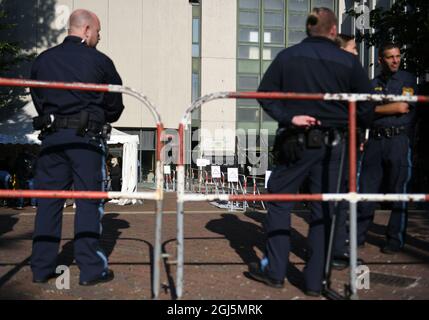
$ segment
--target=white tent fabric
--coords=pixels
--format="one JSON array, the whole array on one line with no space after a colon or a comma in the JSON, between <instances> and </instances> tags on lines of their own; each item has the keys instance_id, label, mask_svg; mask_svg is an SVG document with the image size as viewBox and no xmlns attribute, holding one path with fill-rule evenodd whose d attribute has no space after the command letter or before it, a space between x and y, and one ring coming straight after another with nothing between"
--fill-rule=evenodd
<instances>
[{"instance_id":1,"label":"white tent fabric","mask_svg":"<svg viewBox=\"0 0 429 320\"><path fill-rule=\"evenodd\" d=\"M138 160L138 151L139 137L136 135L130 135L113 128L108 144L123 144L122 167L122 185L121 192L137 192ZM120 199L117 204L123 205L131 203L135 204L138 201L134 199Z\"/></svg>"},{"instance_id":2,"label":"white tent fabric","mask_svg":"<svg viewBox=\"0 0 429 320\"><path fill-rule=\"evenodd\" d=\"M38 115L32 102L28 102L24 107L18 109L4 108L0 111L0 144L40 144L38 137L39 132L33 130L32 123L32 118ZM137 182L138 170L137 166L138 160L138 151L139 137L136 135L130 135L113 128L108 144L123 144L122 167L122 192L137 192ZM122 199L116 202L121 205L132 203L136 203L136 200Z\"/></svg>"}]
</instances>

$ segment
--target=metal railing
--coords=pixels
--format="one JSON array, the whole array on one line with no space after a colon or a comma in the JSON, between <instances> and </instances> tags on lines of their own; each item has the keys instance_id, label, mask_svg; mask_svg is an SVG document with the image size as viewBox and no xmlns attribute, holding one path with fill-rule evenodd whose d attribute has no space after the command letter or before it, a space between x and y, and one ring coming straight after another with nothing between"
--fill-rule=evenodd
<instances>
[{"instance_id":1,"label":"metal railing","mask_svg":"<svg viewBox=\"0 0 429 320\"><path fill-rule=\"evenodd\" d=\"M356 286L357 276L355 272L357 265L357 202L362 201L429 201L429 195L421 194L358 194L356 179L357 164L356 149L356 102L363 101L396 102L402 101L407 102L429 102L429 96L409 96L366 94L351 94L347 93L333 94L317 94L268 92L218 92L203 96L193 102L185 112L178 129L179 133L179 160L176 169L177 175L177 258L171 262L177 264L176 283L176 294L179 299L183 296L184 254L184 201L212 201L216 200L235 201L348 201L350 212L350 293L351 298L358 298ZM218 99L268 99L328 101L348 101L348 116L349 146L348 150L349 160L349 172L348 179L350 192L342 194L247 194L243 195L223 194L206 195L193 193L185 193L184 183L185 179L184 170L184 135L191 112L205 103Z\"/></svg>"},{"instance_id":2,"label":"metal railing","mask_svg":"<svg viewBox=\"0 0 429 320\"><path fill-rule=\"evenodd\" d=\"M160 283L161 251L162 212L163 196L163 167L161 161L162 142L161 137L163 126L159 112L146 96L139 92L126 86L106 84L74 83L40 81L21 79L0 78L0 86L11 87L45 88L63 90L73 90L116 93L121 93L129 95L137 99L145 105L151 113L156 123L157 130L156 163L156 190L152 192L141 192L131 193L113 192L91 191L74 191L52 190L0 190L0 197L9 198L19 198L23 197L44 198L81 199L144 199L156 201L156 224L154 256L153 280L152 284L153 290L153 295L156 299L159 295Z\"/></svg>"}]
</instances>

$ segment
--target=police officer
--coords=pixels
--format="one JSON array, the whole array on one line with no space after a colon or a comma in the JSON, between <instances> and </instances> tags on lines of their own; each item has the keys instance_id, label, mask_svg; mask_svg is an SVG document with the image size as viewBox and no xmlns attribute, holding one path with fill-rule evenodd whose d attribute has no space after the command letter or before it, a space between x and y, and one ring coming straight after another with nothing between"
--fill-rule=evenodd
<instances>
[{"instance_id":1,"label":"police officer","mask_svg":"<svg viewBox=\"0 0 429 320\"><path fill-rule=\"evenodd\" d=\"M273 193L296 193L304 180L308 177L310 192L315 194L336 192L343 143L338 143L338 137L343 140L348 121L348 108L346 102L324 101L260 100L261 107L279 123L279 130L283 132L280 144L280 163L274 170L268 182L268 192ZM257 91L270 92L335 93L345 92L360 93L372 92L370 82L364 70L355 56L338 48L334 41L337 34L337 18L331 10L326 8L315 8L309 16L306 24L308 37L299 44L286 49L279 53L266 72ZM251 277L272 287L279 288L283 287L287 269L290 246L291 219L290 213L294 203L273 201L268 204L268 213L265 225L267 239L264 259L259 263L250 263L249 272ZM321 294L326 245L330 222L329 203L312 202L308 239L309 243L308 260L304 272L305 287L304 291L307 295L316 296ZM358 107L358 118L368 124L372 120L374 108L372 104L360 103Z\"/></svg>"},{"instance_id":2,"label":"police officer","mask_svg":"<svg viewBox=\"0 0 429 320\"><path fill-rule=\"evenodd\" d=\"M351 35L343 34L338 34L336 39L335 40L335 41L340 48L346 51L355 55L358 55L358 53L356 45L355 37Z\"/></svg>"},{"instance_id":3,"label":"police officer","mask_svg":"<svg viewBox=\"0 0 429 320\"><path fill-rule=\"evenodd\" d=\"M124 108L121 95L117 94L36 88L31 90L32 99L39 115L34 121L35 128L42 130L41 138L42 142L36 173L36 189L47 190L70 190L71 186L77 191L102 191L105 178L105 136L101 134L104 130L106 123L117 121ZM72 13L69 20L69 33L63 43L42 53L33 64L30 77L36 80L51 81L122 84L121 79L116 70L112 61L104 54L95 49L100 39L100 21L94 13L80 9ZM101 220L103 213L103 201L78 199L75 218L74 254L80 271L79 285L91 285L112 280L114 276L113 271L108 268L107 258L100 246ZM55 276L56 262L61 236L61 227L64 199L40 199L36 217L31 262L34 283L43 283Z\"/></svg>"},{"instance_id":4,"label":"police officer","mask_svg":"<svg viewBox=\"0 0 429 320\"><path fill-rule=\"evenodd\" d=\"M411 176L411 151L413 132L415 121L415 107L414 103L396 102L376 106L377 116L370 131L369 139L364 152L359 184L359 193L377 193L381 191L382 183L385 180L385 193L406 193ZM372 82L376 93L402 95L412 95L416 93L416 78L408 72L399 70L401 62L401 53L398 44L390 42L382 45L379 49L379 56L378 60L381 67L381 72ZM380 250L388 255L399 251L404 246L407 221L407 202L393 202L391 214L387 230L387 244ZM358 244L364 245L368 228L373 219L376 202L361 202L359 206L358 233Z\"/></svg>"}]
</instances>

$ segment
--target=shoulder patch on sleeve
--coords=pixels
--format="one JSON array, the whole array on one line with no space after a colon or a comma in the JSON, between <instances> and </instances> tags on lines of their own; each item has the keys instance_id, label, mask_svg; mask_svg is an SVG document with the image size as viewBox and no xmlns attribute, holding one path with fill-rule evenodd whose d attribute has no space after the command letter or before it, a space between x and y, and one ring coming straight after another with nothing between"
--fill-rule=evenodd
<instances>
[{"instance_id":1,"label":"shoulder patch on sleeve","mask_svg":"<svg viewBox=\"0 0 429 320\"><path fill-rule=\"evenodd\" d=\"M402 90L402 95L410 96L414 95L414 88L410 87L403 87Z\"/></svg>"}]
</instances>

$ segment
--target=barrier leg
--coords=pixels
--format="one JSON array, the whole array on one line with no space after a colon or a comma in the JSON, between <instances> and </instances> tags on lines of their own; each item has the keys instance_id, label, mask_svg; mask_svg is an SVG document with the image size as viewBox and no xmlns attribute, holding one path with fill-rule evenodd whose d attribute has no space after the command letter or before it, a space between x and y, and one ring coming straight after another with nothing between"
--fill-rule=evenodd
<instances>
[{"instance_id":1,"label":"barrier leg","mask_svg":"<svg viewBox=\"0 0 429 320\"><path fill-rule=\"evenodd\" d=\"M162 177L161 162L157 160L156 174L157 192L159 192L159 198L156 203L156 226L155 237L154 260L153 283L153 295L155 299L158 297L160 288L160 269L162 261L161 260L161 237L162 225L163 197L163 184Z\"/></svg>"},{"instance_id":2,"label":"barrier leg","mask_svg":"<svg viewBox=\"0 0 429 320\"><path fill-rule=\"evenodd\" d=\"M177 179L178 183L177 190L177 260L176 283L176 294L178 299L182 298L183 292L183 284L184 262L184 203L183 199L184 191L184 165L177 166Z\"/></svg>"},{"instance_id":3,"label":"barrier leg","mask_svg":"<svg viewBox=\"0 0 429 320\"><path fill-rule=\"evenodd\" d=\"M350 287L350 299L356 300L358 299L357 288L357 275L356 271L357 267L357 201L351 201L350 204L350 235Z\"/></svg>"}]
</instances>

